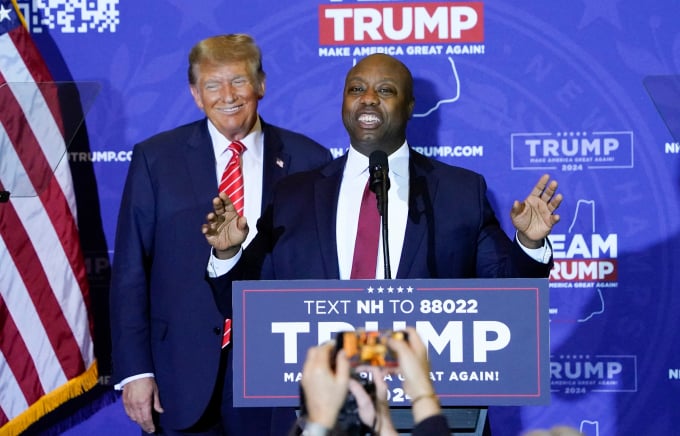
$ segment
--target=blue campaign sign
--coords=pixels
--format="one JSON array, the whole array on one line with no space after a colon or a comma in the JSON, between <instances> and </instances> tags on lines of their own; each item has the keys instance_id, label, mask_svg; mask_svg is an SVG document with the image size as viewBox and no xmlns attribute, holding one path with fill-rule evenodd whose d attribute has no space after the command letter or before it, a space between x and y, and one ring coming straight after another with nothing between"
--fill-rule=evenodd
<instances>
[{"instance_id":1,"label":"blue campaign sign","mask_svg":"<svg viewBox=\"0 0 680 436\"><path fill-rule=\"evenodd\" d=\"M307 348L335 337L336 332L362 328L366 330L390 329L399 330L413 325L428 348L432 381L443 405L527 405L548 404L550 399L549 368L548 279L520 279L405 280L328 280L235 282L233 286L234 331L234 405L239 406L299 406L298 385ZM387 378L391 404L396 406L407 404L398 372Z\"/></svg>"}]
</instances>

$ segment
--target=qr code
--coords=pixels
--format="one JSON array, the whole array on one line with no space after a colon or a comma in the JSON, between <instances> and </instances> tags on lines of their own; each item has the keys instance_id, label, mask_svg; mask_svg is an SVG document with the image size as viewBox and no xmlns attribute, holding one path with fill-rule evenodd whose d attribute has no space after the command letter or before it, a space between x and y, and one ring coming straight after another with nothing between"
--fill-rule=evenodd
<instances>
[{"instance_id":1,"label":"qr code","mask_svg":"<svg viewBox=\"0 0 680 436\"><path fill-rule=\"evenodd\" d=\"M86 33L90 31L115 33L120 20L120 16L118 8L119 0L33 0L26 20L30 23L31 33L41 33L46 29L59 31L63 33ZM27 8L22 8L25 12Z\"/></svg>"}]
</instances>

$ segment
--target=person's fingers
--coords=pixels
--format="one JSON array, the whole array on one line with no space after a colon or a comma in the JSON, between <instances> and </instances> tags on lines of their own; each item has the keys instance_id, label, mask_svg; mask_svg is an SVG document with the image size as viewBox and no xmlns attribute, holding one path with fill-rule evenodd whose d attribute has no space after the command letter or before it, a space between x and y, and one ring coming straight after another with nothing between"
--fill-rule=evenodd
<instances>
[{"instance_id":1,"label":"person's fingers","mask_svg":"<svg viewBox=\"0 0 680 436\"><path fill-rule=\"evenodd\" d=\"M204 223L201 227L203 234L214 233L217 224L219 219L217 215L213 212L210 212L210 213L206 215L206 223Z\"/></svg>"},{"instance_id":2,"label":"person's fingers","mask_svg":"<svg viewBox=\"0 0 680 436\"><path fill-rule=\"evenodd\" d=\"M511 210L511 214L518 215L522 212L525 206L525 204L524 203L517 200L516 199L513 203Z\"/></svg>"},{"instance_id":3,"label":"person's fingers","mask_svg":"<svg viewBox=\"0 0 680 436\"><path fill-rule=\"evenodd\" d=\"M433 388L429 377L430 375L429 363L427 359L427 350L415 329L411 327L407 327L408 338L407 342L391 338L389 344L392 349L397 353L400 371L404 377L403 387L406 392L412 399L422 395L431 394Z\"/></svg>"},{"instance_id":4,"label":"person's fingers","mask_svg":"<svg viewBox=\"0 0 680 436\"><path fill-rule=\"evenodd\" d=\"M138 424L142 430L148 433L151 433L155 431L155 427L153 421L151 413L151 404L148 402L126 402L124 399L124 405L126 413L132 421Z\"/></svg>"},{"instance_id":5,"label":"person's fingers","mask_svg":"<svg viewBox=\"0 0 680 436\"><path fill-rule=\"evenodd\" d=\"M354 379L349 380L348 388L349 392L353 395L357 405L357 409L360 420L366 425L372 428L376 424L377 413L376 406L371 397L362 385L361 383Z\"/></svg>"},{"instance_id":6,"label":"person's fingers","mask_svg":"<svg viewBox=\"0 0 680 436\"><path fill-rule=\"evenodd\" d=\"M312 368L316 365L317 357L319 353L319 347L310 347L307 351L306 358L303 365L303 376L305 372L310 372ZM303 379L304 382L304 376Z\"/></svg>"},{"instance_id":7,"label":"person's fingers","mask_svg":"<svg viewBox=\"0 0 680 436\"><path fill-rule=\"evenodd\" d=\"M538 181L532 190L530 194L534 196L539 197L543 194L547 184L550 177L548 174L545 174L540 177Z\"/></svg>"},{"instance_id":8,"label":"person's fingers","mask_svg":"<svg viewBox=\"0 0 680 436\"><path fill-rule=\"evenodd\" d=\"M149 413L147 418L146 416L141 422L138 422L143 431L147 432L147 433L151 434L155 432L155 425L152 417Z\"/></svg>"},{"instance_id":9,"label":"person's fingers","mask_svg":"<svg viewBox=\"0 0 680 436\"><path fill-rule=\"evenodd\" d=\"M307 355L303 367L303 374L301 382L304 387L311 382L316 374L323 373L331 373L330 362L330 358L333 346L329 344L324 344L319 346L308 348Z\"/></svg>"},{"instance_id":10,"label":"person's fingers","mask_svg":"<svg viewBox=\"0 0 680 436\"><path fill-rule=\"evenodd\" d=\"M427 358L427 349L415 328L409 326L405 329L408 334L407 340L405 341L408 345L414 352L418 356L422 358Z\"/></svg>"},{"instance_id":11,"label":"person's fingers","mask_svg":"<svg viewBox=\"0 0 680 436\"><path fill-rule=\"evenodd\" d=\"M225 208L223 199L219 196L214 198L213 197L212 203L213 209L215 213L219 214L223 213Z\"/></svg>"},{"instance_id":12,"label":"person's fingers","mask_svg":"<svg viewBox=\"0 0 680 436\"><path fill-rule=\"evenodd\" d=\"M154 410L159 413L164 413L164 410L161 404L158 390L156 389L154 392Z\"/></svg>"},{"instance_id":13,"label":"person's fingers","mask_svg":"<svg viewBox=\"0 0 680 436\"><path fill-rule=\"evenodd\" d=\"M336 378L340 383L345 384L349 382L350 376L350 363L348 359L344 350L339 350L335 357L335 365L336 367L335 372ZM332 353L336 345L332 344L328 346L331 347L331 353ZM333 354L328 354L330 356Z\"/></svg>"},{"instance_id":14,"label":"person's fingers","mask_svg":"<svg viewBox=\"0 0 680 436\"><path fill-rule=\"evenodd\" d=\"M560 205L563 199L563 198L562 194L557 193L559 194L554 195L550 201L548 203L548 208L552 214Z\"/></svg>"},{"instance_id":15,"label":"person's fingers","mask_svg":"<svg viewBox=\"0 0 680 436\"><path fill-rule=\"evenodd\" d=\"M547 202L551 199L557 189L557 183L554 179L551 182L546 185L540 196L541 199Z\"/></svg>"},{"instance_id":16,"label":"person's fingers","mask_svg":"<svg viewBox=\"0 0 680 436\"><path fill-rule=\"evenodd\" d=\"M235 213L235 208L232 203L229 197L223 192L220 192L217 197L212 198L212 204L214 211L217 215L222 215L226 213Z\"/></svg>"},{"instance_id":17,"label":"person's fingers","mask_svg":"<svg viewBox=\"0 0 680 436\"><path fill-rule=\"evenodd\" d=\"M359 409L371 407L372 409L374 405L372 399L362 384L358 381L353 378L349 379L348 388L349 390L355 398L357 405Z\"/></svg>"},{"instance_id":18,"label":"person's fingers","mask_svg":"<svg viewBox=\"0 0 680 436\"><path fill-rule=\"evenodd\" d=\"M239 216L236 223L239 230L244 231L249 230L249 227L247 222L247 218L244 216Z\"/></svg>"},{"instance_id":19,"label":"person's fingers","mask_svg":"<svg viewBox=\"0 0 680 436\"><path fill-rule=\"evenodd\" d=\"M549 180L544 189L544 194L546 193L550 194L550 193L555 191L557 184L558 183L554 180Z\"/></svg>"}]
</instances>

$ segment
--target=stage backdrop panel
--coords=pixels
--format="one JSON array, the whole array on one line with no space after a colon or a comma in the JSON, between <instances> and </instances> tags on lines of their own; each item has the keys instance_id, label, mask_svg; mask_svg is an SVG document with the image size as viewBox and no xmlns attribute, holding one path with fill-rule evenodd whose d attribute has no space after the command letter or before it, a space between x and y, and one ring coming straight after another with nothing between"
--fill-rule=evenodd
<instances>
[{"instance_id":1,"label":"stage backdrop panel","mask_svg":"<svg viewBox=\"0 0 680 436\"><path fill-rule=\"evenodd\" d=\"M495 434L513 436L525 429L564 423L580 428L587 436L674 434L680 425L677 402L680 380L680 335L677 257L680 253L679 115L680 38L677 1L634 2L627 0L607 0L558 3L533 0L467 2L310 0L284 1L151 0L140 2L109 0L79 2L49 1L19 2L57 80L96 81L103 87L86 120L86 141L67 155L83 197L92 199L81 225L98 318L98 355L105 366L108 271L122 186L134 144L160 131L201 117L190 96L186 76L188 50L197 40L218 33L246 32L255 36L263 50L268 89L260 107L263 119L310 135L339 155L349 146L339 115L344 75L357 59L377 50L393 54L408 65L415 77L416 109L408 131L410 145L427 155L486 175L493 204L506 231L512 230L508 211L513 200L524 198L540 175L548 172L558 180L565 199L560 211L562 219L551 237L556 260L550 283L552 405L546 407L492 408L490 415Z\"/></svg>"}]
</instances>

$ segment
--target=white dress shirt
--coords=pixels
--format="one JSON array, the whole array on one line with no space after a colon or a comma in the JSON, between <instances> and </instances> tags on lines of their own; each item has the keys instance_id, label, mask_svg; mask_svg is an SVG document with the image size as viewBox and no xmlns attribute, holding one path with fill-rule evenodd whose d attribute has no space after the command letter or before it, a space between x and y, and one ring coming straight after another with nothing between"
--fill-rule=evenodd
<instances>
[{"instance_id":1,"label":"white dress shirt","mask_svg":"<svg viewBox=\"0 0 680 436\"><path fill-rule=\"evenodd\" d=\"M369 158L350 147L341 183L337 208L336 224L336 236L340 279L349 279L351 272L362 194L369 177ZM396 276L402 251L408 213L409 183L409 148L405 141L400 148L388 156L390 187L388 191L388 228L390 267L392 278ZM384 266L382 244L382 223L381 225L378 255L376 269L376 278L383 279L385 270Z\"/></svg>"},{"instance_id":2,"label":"white dress shirt","mask_svg":"<svg viewBox=\"0 0 680 436\"><path fill-rule=\"evenodd\" d=\"M264 138L259 117L255 125L249 134L239 141L247 148L241 155L241 165L244 182L244 215L247 219L250 230L243 247L248 245L256 235L257 230L255 225L261 214L263 167ZM233 152L227 149L231 141L222 135L208 119L208 130L212 141L216 164L216 180L218 186L227 164Z\"/></svg>"}]
</instances>

